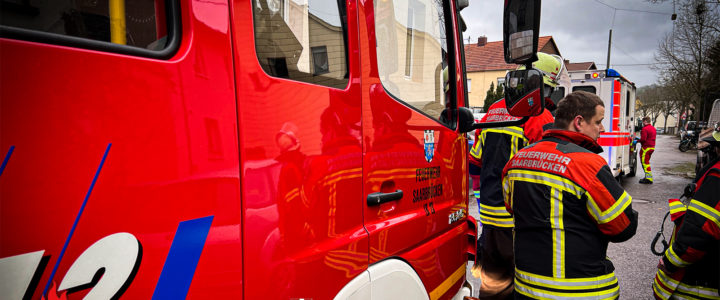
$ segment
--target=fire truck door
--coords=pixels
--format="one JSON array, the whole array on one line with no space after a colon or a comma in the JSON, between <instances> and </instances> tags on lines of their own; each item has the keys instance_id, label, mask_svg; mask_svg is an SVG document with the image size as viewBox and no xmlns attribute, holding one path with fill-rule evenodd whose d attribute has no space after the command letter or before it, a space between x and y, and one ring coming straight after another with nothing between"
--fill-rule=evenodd
<instances>
[{"instance_id":1,"label":"fire truck door","mask_svg":"<svg viewBox=\"0 0 720 300\"><path fill-rule=\"evenodd\" d=\"M460 214L464 215L467 211L465 200L467 191L466 140L453 129L454 125L443 116L446 108L453 104L454 87L448 79L448 65L453 62L453 53L457 53L445 29L446 14L442 2L426 0L382 1L368 2L360 8L361 27L368 26L367 35L361 35L361 40L370 43L362 66L370 65L369 76L363 83L363 186L367 201L364 212L365 225L370 235L370 264L388 257L401 256L413 266L427 286L433 286L432 281L457 271L464 258L457 249L462 244L432 244L429 240L457 226Z\"/></svg>"}]
</instances>

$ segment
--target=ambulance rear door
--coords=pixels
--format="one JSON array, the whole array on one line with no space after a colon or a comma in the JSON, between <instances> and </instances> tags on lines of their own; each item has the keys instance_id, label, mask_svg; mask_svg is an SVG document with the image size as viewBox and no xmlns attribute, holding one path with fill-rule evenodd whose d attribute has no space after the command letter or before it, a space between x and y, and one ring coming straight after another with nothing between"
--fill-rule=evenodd
<instances>
[{"instance_id":1,"label":"ambulance rear door","mask_svg":"<svg viewBox=\"0 0 720 300\"><path fill-rule=\"evenodd\" d=\"M615 176L621 175L617 158L617 149L613 146L614 142L617 137L616 131L612 131L613 118L618 117L617 121L619 121L619 115L614 111L613 104L613 100L615 88L615 78L607 78L604 71L590 70L592 71L581 71L571 72L572 92L580 90L596 94L600 97L604 104L605 110L605 115L602 123L606 131L601 133L598 142L603 149L603 153L599 154L605 159ZM619 82L617 89L619 98ZM619 113L619 104L617 109Z\"/></svg>"}]
</instances>

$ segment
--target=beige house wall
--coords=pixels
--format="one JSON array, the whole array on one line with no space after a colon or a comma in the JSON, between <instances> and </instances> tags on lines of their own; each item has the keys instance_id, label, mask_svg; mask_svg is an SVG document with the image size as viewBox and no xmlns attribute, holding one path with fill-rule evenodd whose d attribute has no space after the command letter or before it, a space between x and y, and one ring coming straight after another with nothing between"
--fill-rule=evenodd
<instances>
[{"instance_id":1,"label":"beige house wall","mask_svg":"<svg viewBox=\"0 0 720 300\"><path fill-rule=\"evenodd\" d=\"M376 29L378 69L378 74L385 89L389 91L395 97L437 119L445 106L445 94L443 88L443 51L440 43L441 39L436 33L422 31L418 29L408 30L406 26L394 18L376 19ZM429 9L426 13L425 20L433 20Z\"/></svg>"},{"instance_id":2,"label":"beige house wall","mask_svg":"<svg viewBox=\"0 0 720 300\"><path fill-rule=\"evenodd\" d=\"M677 113L672 113L674 114L669 115L667 119L667 125L668 131L669 131L673 130L670 128L673 128L677 126ZM661 128L665 128L665 118L663 114L660 114L656 119L654 126L655 127L659 129Z\"/></svg>"},{"instance_id":3,"label":"beige house wall","mask_svg":"<svg viewBox=\"0 0 720 300\"><path fill-rule=\"evenodd\" d=\"M287 19L280 13L274 13L269 10L262 11L257 19L255 28L256 32L256 50L260 64L267 72L271 73L269 59L283 58L286 60L288 75L290 79L339 88L343 88L348 84L345 76L347 72L346 57L342 28L328 23L310 13L306 4L301 5L289 0ZM312 47L324 47L327 54L329 72L320 74L314 74L314 65Z\"/></svg>"},{"instance_id":4,"label":"beige house wall","mask_svg":"<svg viewBox=\"0 0 720 300\"><path fill-rule=\"evenodd\" d=\"M469 86L470 92L468 93L469 105L471 107L481 107L484 105L484 101L491 83L496 87L498 83L498 78L504 78L508 70L498 70L495 71L468 72L467 77L471 82Z\"/></svg>"}]
</instances>

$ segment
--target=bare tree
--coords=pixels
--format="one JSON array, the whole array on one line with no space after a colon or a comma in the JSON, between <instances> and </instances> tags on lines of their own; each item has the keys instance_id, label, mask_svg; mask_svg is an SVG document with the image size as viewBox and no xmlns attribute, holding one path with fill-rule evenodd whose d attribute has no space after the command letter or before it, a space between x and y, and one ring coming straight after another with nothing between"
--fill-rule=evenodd
<instances>
[{"instance_id":1,"label":"bare tree","mask_svg":"<svg viewBox=\"0 0 720 300\"><path fill-rule=\"evenodd\" d=\"M660 81L664 86L688 89L687 98L680 99L682 107L700 108L705 95L707 86L706 78L709 71L707 57L710 49L720 39L720 18L717 12L717 5L708 5L717 1L705 0L678 0L679 11L674 32L668 34L660 44L655 57L658 64L656 68L662 76ZM701 114L695 114L695 120L701 120Z\"/></svg>"},{"instance_id":2,"label":"bare tree","mask_svg":"<svg viewBox=\"0 0 720 300\"><path fill-rule=\"evenodd\" d=\"M651 121L654 126L657 119L661 112L661 102L662 100L661 89L658 85L645 86L638 89L637 94L636 101L638 101L637 109L641 114L640 118L647 116L651 117Z\"/></svg>"}]
</instances>

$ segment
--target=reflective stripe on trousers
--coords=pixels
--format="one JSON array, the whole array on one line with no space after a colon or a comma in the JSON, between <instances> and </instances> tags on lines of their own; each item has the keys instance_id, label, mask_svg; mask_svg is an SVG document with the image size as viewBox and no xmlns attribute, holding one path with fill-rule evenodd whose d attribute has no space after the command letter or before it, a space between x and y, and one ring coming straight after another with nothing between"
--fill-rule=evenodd
<instances>
[{"instance_id":1,"label":"reflective stripe on trousers","mask_svg":"<svg viewBox=\"0 0 720 300\"><path fill-rule=\"evenodd\" d=\"M516 268L515 277L515 290L519 293L529 297L541 299L614 299L619 297L619 287L617 279L613 273L595 277L583 278L561 278L545 276L522 271Z\"/></svg>"},{"instance_id":2,"label":"reflective stripe on trousers","mask_svg":"<svg viewBox=\"0 0 720 300\"><path fill-rule=\"evenodd\" d=\"M648 148L643 147L642 149L641 147L641 163L643 167L643 169L645 173L645 178L651 181L653 181L653 180L650 163L650 159L653 153L655 148L653 147L646 147Z\"/></svg>"}]
</instances>

